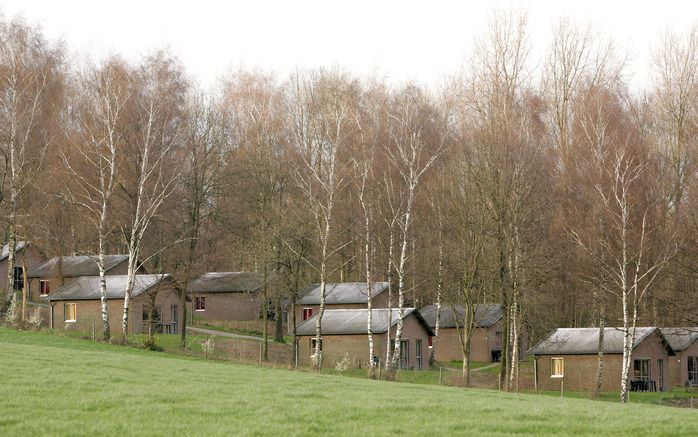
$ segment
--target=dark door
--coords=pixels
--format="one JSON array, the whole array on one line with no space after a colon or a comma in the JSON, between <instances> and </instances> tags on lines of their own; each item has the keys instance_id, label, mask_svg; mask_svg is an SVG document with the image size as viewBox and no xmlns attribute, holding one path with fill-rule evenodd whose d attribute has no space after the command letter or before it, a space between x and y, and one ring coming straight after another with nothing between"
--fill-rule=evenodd
<instances>
[{"instance_id":1,"label":"dark door","mask_svg":"<svg viewBox=\"0 0 698 437\"><path fill-rule=\"evenodd\" d=\"M169 333L175 334L177 333L178 325L178 305L171 305L171 322L170 327L171 325L171 332Z\"/></svg>"}]
</instances>

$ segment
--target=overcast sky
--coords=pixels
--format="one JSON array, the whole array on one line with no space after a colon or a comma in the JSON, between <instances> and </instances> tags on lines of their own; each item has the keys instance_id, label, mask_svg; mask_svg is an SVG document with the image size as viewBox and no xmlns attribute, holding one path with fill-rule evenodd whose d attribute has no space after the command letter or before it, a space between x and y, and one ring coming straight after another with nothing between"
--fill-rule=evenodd
<instances>
[{"instance_id":1,"label":"overcast sky","mask_svg":"<svg viewBox=\"0 0 698 437\"><path fill-rule=\"evenodd\" d=\"M625 50L630 59L627 75L635 89L647 82L650 47L669 26L682 31L698 19L698 1L680 0L644 1L640 0L476 1L461 0L400 1L264 0L233 1L125 0L111 1L89 0L0 0L0 7L7 18L21 14L31 23L39 23L49 38L63 40L74 56L98 59L109 53L119 53L134 61L156 48L167 47L181 59L190 75L207 87L229 69L241 66L286 74L298 67L304 68L342 66L357 74L378 74L394 82L413 80L431 85L460 66L471 48L474 38L484 32L488 18L495 9L515 9L528 11L530 35L534 43L534 55L542 54L549 43L553 24L558 17L569 16L582 23L590 22L615 38L618 47Z\"/></svg>"}]
</instances>

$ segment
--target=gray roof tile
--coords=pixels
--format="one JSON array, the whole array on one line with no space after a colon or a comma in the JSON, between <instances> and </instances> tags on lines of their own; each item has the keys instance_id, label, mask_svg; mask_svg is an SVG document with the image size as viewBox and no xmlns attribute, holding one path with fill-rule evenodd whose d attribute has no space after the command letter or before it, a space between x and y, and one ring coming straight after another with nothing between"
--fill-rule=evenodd
<instances>
[{"instance_id":1,"label":"gray roof tile","mask_svg":"<svg viewBox=\"0 0 698 437\"><path fill-rule=\"evenodd\" d=\"M490 304L477 304L475 311L475 322L477 327L489 327L495 324L503 317L501 305L489 303ZM458 322L458 326L462 326L464 314L464 310L462 305L455 305L456 314L450 305L442 305L440 313L440 328L456 328L456 319ZM434 329L436 324L436 305L429 305L419 310L421 315L431 328Z\"/></svg>"},{"instance_id":2,"label":"gray roof tile","mask_svg":"<svg viewBox=\"0 0 698 437\"><path fill-rule=\"evenodd\" d=\"M322 334L329 335L367 334L367 323L368 309L338 309L336 310L325 310L322 319ZM398 319L398 309L372 309L372 329L373 333L378 334L385 333L388 329L388 324L389 312L392 311L392 325L396 324ZM307 336L311 336L315 335L315 324L318 316L318 312L297 326L297 335ZM421 319L421 317L418 312L413 308L405 308L403 319L413 313Z\"/></svg>"},{"instance_id":3,"label":"gray roof tile","mask_svg":"<svg viewBox=\"0 0 698 437\"><path fill-rule=\"evenodd\" d=\"M345 282L343 283L330 283L326 284L326 304L332 305L335 304L366 304L368 295L366 282ZM321 291L320 284L312 284L299 292L301 297L298 302L299 304L312 305L316 305L320 304L320 297ZM387 290L388 286L388 282L376 282L372 284L372 294L373 298Z\"/></svg>"},{"instance_id":4,"label":"gray roof tile","mask_svg":"<svg viewBox=\"0 0 698 437\"><path fill-rule=\"evenodd\" d=\"M84 276L79 277L48 295L45 299L49 301L76 300L91 300L100 299L100 280L99 276ZM131 296L134 297L167 280L171 280L170 274L140 274L135 276L134 288ZM105 275L107 290L107 299L123 299L127 281L127 275Z\"/></svg>"},{"instance_id":5,"label":"gray roof tile","mask_svg":"<svg viewBox=\"0 0 698 437\"><path fill-rule=\"evenodd\" d=\"M248 272L208 272L191 281L187 287L187 291L192 292L210 293L221 292L253 292L259 290L263 285L263 279L261 274Z\"/></svg>"},{"instance_id":6,"label":"gray roof tile","mask_svg":"<svg viewBox=\"0 0 698 437\"><path fill-rule=\"evenodd\" d=\"M671 347L675 351L682 351L686 349L698 340L698 327L675 327L673 328L660 328L660 330Z\"/></svg>"},{"instance_id":7,"label":"gray roof tile","mask_svg":"<svg viewBox=\"0 0 698 437\"><path fill-rule=\"evenodd\" d=\"M0 250L0 261L4 260L5 259L9 256L9 245L5 243ZM18 252L22 250L26 246L26 242L24 241L17 241L16 243L16 247L15 252Z\"/></svg>"},{"instance_id":8,"label":"gray roof tile","mask_svg":"<svg viewBox=\"0 0 698 437\"><path fill-rule=\"evenodd\" d=\"M529 350L530 354L542 355L561 354L581 355L586 354L596 354L598 350L599 328L558 328L547 337L541 341ZM609 327L604 329L604 338L603 349L604 353L622 353L623 349L623 332L622 328ZM638 327L636 330L636 337L633 347L635 347L653 333L659 332L657 327Z\"/></svg>"},{"instance_id":9,"label":"gray roof tile","mask_svg":"<svg viewBox=\"0 0 698 437\"><path fill-rule=\"evenodd\" d=\"M95 276L99 275L98 267L96 261L98 256L64 256L60 257L55 257L35 267L28 272L28 277L33 278L50 277L59 276L66 277ZM128 255L105 255L105 270L108 271L125 261L128 260Z\"/></svg>"}]
</instances>

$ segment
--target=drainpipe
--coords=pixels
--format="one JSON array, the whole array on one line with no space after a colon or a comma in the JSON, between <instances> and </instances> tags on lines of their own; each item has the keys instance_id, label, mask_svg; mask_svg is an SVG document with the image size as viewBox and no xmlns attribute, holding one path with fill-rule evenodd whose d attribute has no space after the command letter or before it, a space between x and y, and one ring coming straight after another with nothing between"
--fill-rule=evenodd
<instances>
[{"instance_id":1,"label":"drainpipe","mask_svg":"<svg viewBox=\"0 0 698 437\"><path fill-rule=\"evenodd\" d=\"M537 393L538 389L538 384L537 365L537 359L535 355L533 355L533 361L534 381L534 389Z\"/></svg>"}]
</instances>

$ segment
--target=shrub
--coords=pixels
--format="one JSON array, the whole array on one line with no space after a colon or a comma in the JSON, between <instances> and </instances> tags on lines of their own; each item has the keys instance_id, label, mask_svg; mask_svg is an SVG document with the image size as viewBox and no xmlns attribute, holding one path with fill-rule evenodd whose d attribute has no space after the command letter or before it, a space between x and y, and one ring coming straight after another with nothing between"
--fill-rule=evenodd
<instances>
[{"instance_id":1,"label":"shrub","mask_svg":"<svg viewBox=\"0 0 698 437\"><path fill-rule=\"evenodd\" d=\"M205 358L207 359L209 354L213 353L215 349L215 343L214 339L209 337L207 340L202 343L201 342L202 350L205 354Z\"/></svg>"},{"instance_id":2,"label":"shrub","mask_svg":"<svg viewBox=\"0 0 698 437\"><path fill-rule=\"evenodd\" d=\"M9 306L5 314L5 324L12 326L16 326L19 320L20 314L20 307L19 303L14 295L13 295Z\"/></svg>"},{"instance_id":3,"label":"shrub","mask_svg":"<svg viewBox=\"0 0 698 437\"><path fill-rule=\"evenodd\" d=\"M40 329L43 321L43 317L42 317L40 308L35 308L33 312L30 315L26 323L30 326L29 327L35 330L36 330Z\"/></svg>"},{"instance_id":4,"label":"shrub","mask_svg":"<svg viewBox=\"0 0 698 437\"><path fill-rule=\"evenodd\" d=\"M345 353L341 359L335 363L335 370L339 372L343 372L347 370L351 365L353 360L349 353Z\"/></svg>"}]
</instances>

